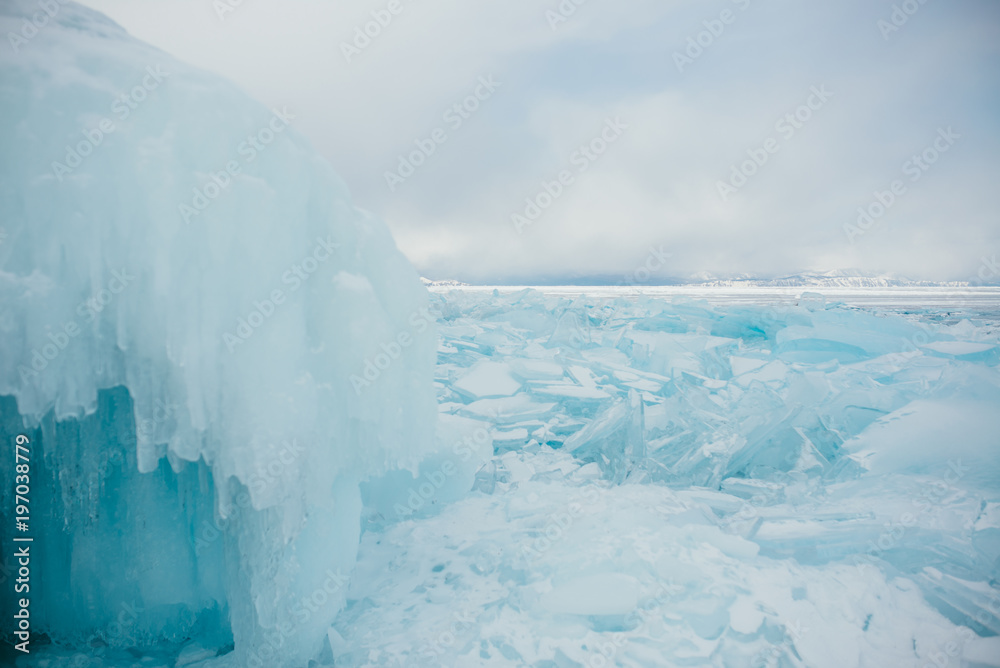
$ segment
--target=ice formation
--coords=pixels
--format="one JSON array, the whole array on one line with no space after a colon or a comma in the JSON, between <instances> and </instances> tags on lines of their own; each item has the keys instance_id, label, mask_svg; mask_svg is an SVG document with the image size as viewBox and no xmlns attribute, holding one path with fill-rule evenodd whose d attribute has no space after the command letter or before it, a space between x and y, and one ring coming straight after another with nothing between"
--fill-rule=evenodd
<instances>
[{"instance_id":1,"label":"ice formation","mask_svg":"<svg viewBox=\"0 0 1000 668\"><path fill-rule=\"evenodd\" d=\"M32 531L39 549L32 591L33 628L53 641L17 661L24 668L299 666L714 666L741 667L1000 666L1000 384L997 315L972 308L859 308L813 295L715 301L598 289L587 295L464 289L428 295L380 223L352 206L343 185L294 131L294 110L262 108L229 85L137 42L97 13L54 0L55 14L31 34L23 22L39 5L18 0L0 7L0 32L25 35L3 62L0 186L0 441L25 433L32 443ZM12 512L11 485L0 486L5 521ZM11 471L13 452L0 448L0 470ZM0 539L10 546L12 522L2 522Z\"/></svg>"},{"instance_id":2,"label":"ice formation","mask_svg":"<svg viewBox=\"0 0 1000 668\"><path fill-rule=\"evenodd\" d=\"M442 318L437 379L441 414L480 421L491 428L497 456L477 474L474 493L430 515L405 515L364 537L347 607L330 632L330 647L338 665L439 666L724 666L728 667L999 666L1000 626L1000 384L997 317L955 316L961 305L942 311L857 309L810 294L798 299L717 305L695 299L562 297L535 291L492 293L466 289L436 295Z\"/></svg>"},{"instance_id":3,"label":"ice formation","mask_svg":"<svg viewBox=\"0 0 1000 668\"><path fill-rule=\"evenodd\" d=\"M321 650L355 561L362 511L360 482L392 469L414 469L434 447L434 322L420 317L427 293L381 222L352 206L344 185L294 128L294 109L262 107L230 84L135 40L107 18L73 3L53 2L50 17L35 2L17 0L0 7L0 34L14 34L0 76L0 216L6 234L0 249L0 418L3 430L2 471L13 472L13 435L26 432L33 444L32 493L37 572L31 595L33 629L57 642L145 647L197 638L211 648L236 647L223 658L238 665L301 666ZM5 519L13 514L12 484L0 490ZM9 547L13 522L5 521L0 533ZM361 386L368 359L379 366ZM5 621L12 597L3 595Z\"/></svg>"}]
</instances>

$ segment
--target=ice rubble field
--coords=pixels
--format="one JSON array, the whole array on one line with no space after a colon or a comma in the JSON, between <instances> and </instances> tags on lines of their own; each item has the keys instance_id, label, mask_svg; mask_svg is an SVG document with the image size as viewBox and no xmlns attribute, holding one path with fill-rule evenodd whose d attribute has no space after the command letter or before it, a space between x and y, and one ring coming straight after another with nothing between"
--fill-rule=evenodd
<instances>
[{"instance_id":1,"label":"ice rubble field","mask_svg":"<svg viewBox=\"0 0 1000 668\"><path fill-rule=\"evenodd\" d=\"M405 470L362 484L363 524L357 564L346 590L346 606L329 629L313 666L666 666L773 667L1000 666L1000 416L1000 327L992 309L856 308L807 293L796 299L734 304L687 298L561 296L526 290L507 294L454 291L431 296L430 313L438 318L438 439L448 447L423 462L416 477ZM138 652L95 645L90 651L47 648L18 666L90 668L220 665L220 649L202 640ZM377 377L358 394L377 391Z\"/></svg>"},{"instance_id":2,"label":"ice rubble field","mask_svg":"<svg viewBox=\"0 0 1000 668\"><path fill-rule=\"evenodd\" d=\"M370 513L347 603L329 637L339 665L722 666L1000 666L1000 435L997 321L950 318L940 313L900 314L855 309L814 296L772 305L713 306L697 300L563 298L532 291L494 295L457 292L436 296L441 335L436 380L443 420L476 420L492 434L496 455L478 472L473 493L456 502L441 505L432 490L448 472L447 460L426 467L394 509ZM457 462L467 453L459 441L452 450Z\"/></svg>"}]
</instances>

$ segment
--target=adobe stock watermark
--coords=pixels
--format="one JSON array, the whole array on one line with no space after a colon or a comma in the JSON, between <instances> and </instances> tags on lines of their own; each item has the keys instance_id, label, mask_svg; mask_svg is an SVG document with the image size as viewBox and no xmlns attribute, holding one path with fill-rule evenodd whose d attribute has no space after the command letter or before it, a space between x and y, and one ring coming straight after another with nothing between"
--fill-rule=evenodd
<instances>
[{"instance_id":1,"label":"adobe stock watermark","mask_svg":"<svg viewBox=\"0 0 1000 668\"><path fill-rule=\"evenodd\" d=\"M339 45L347 63L350 64L354 58L360 55L391 25L395 18L401 14L405 8L403 0L390 0L384 8L370 11L371 20L355 27L351 42L342 41Z\"/></svg>"},{"instance_id":2,"label":"adobe stock watermark","mask_svg":"<svg viewBox=\"0 0 1000 668\"><path fill-rule=\"evenodd\" d=\"M1000 265L997 260L996 253L990 258L985 257L981 258L981 264L977 271L976 276L971 282L975 285L980 286L984 284L988 281L997 279L1000 275Z\"/></svg>"},{"instance_id":3,"label":"adobe stock watermark","mask_svg":"<svg viewBox=\"0 0 1000 668\"><path fill-rule=\"evenodd\" d=\"M101 450L96 466L88 466L88 471L84 477L84 484L92 489L98 489L114 467L122 468L128 465L128 453L121 448L111 448ZM153 408L152 418L145 418L136 423L136 437L140 443L148 443L155 432L156 427L173 419L180 406L172 402L167 403L158 398Z\"/></svg>"},{"instance_id":4,"label":"adobe stock watermark","mask_svg":"<svg viewBox=\"0 0 1000 668\"><path fill-rule=\"evenodd\" d=\"M655 594L630 613L624 617L623 624L626 628L631 628L633 637L639 637L650 634L650 626L656 621L662 619L662 614L660 610L666 602L684 592L684 588L676 584L672 578L665 583L660 584ZM592 654L586 665L590 668L606 668L612 665L618 665L616 660L619 650L627 644L628 639L624 633L619 631L611 634L609 640L595 647L596 653Z\"/></svg>"},{"instance_id":5,"label":"adobe stock watermark","mask_svg":"<svg viewBox=\"0 0 1000 668\"><path fill-rule=\"evenodd\" d=\"M192 217L199 215L230 186L233 180L241 171L240 162L234 159L227 162L223 169L211 173L209 182L201 187L193 187L193 195L190 205L182 202L178 206L179 212L186 225L190 223ZM249 164L255 161L260 153L275 141L278 136L290 125L289 121L295 118L284 106L281 110L271 109L273 115L269 122L255 133L247 136L237 147L237 152L243 159L244 164Z\"/></svg>"},{"instance_id":6,"label":"adobe stock watermark","mask_svg":"<svg viewBox=\"0 0 1000 668\"><path fill-rule=\"evenodd\" d=\"M800 641L810 629L803 626L800 619L791 624L783 624L785 636L780 644L771 643L755 655L750 664L751 668L780 668L788 663L785 655L796 655L794 647L796 642Z\"/></svg>"},{"instance_id":7,"label":"adobe stock watermark","mask_svg":"<svg viewBox=\"0 0 1000 668\"><path fill-rule=\"evenodd\" d=\"M667 264L667 260L674 255L665 251L662 244L657 247L652 245L649 246L649 251L645 260L635 267L633 271L624 275L622 280L617 283L618 286L628 286L633 287L647 283L655 273L660 271Z\"/></svg>"},{"instance_id":8,"label":"adobe stock watermark","mask_svg":"<svg viewBox=\"0 0 1000 668\"><path fill-rule=\"evenodd\" d=\"M728 181L718 181L716 185L722 202L726 202L731 194L737 193L781 148L780 140L769 136L760 147L747 149L748 158L739 164L731 166L731 175ZM791 140L813 117L814 113L820 110L834 94L824 85L812 86L805 102L781 117L774 123L774 129L784 141Z\"/></svg>"},{"instance_id":9,"label":"adobe stock watermark","mask_svg":"<svg viewBox=\"0 0 1000 668\"><path fill-rule=\"evenodd\" d=\"M399 155L396 171L384 171L384 177L389 189L392 193L409 178L435 154L438 147L450 139L446 128L438 127L431 131L427 137L414 139L416 148L408 153ZM480 108L482 103L490 99L503 83L495 81L493 75L479 77L477 84L470 94L447 108L442 115L442 119L451 131L458 131Z\"/></svg>"},{"instance_id":10,"label":"adobe stock watermark","mask_svg":"<svg viewBox=\"0 0 1000 668\"><path fill-rule=\"evenodd\" d=\"M234 333L224 332L223 341L231 354L237 347L245 342L266 322L271 318L286 301L289 295L298 291L334 254L339 244L332 242L332 235L328 235L326 239L317 236L312 251L301 260L289 266L281 275L281 284L289 286L287 292L279 288L275 288L266 297L254 302L253 309L244 317L239 318Z\"/></svg>"},{"instance_id":11,"label":"adobe stock watermark","mask_svg":"<svg viewBox=\"0 0 1000 668\"><path fill-rule=\"evenodd\" d=\"M84 139L73 145L66 145L65 162L53 161L51 165L53 173L60 182L82 164L84 159L95 151L103 142L106 136L112 134L117 128L115 120L105 117L98 122L97 127L83 130ZM109 109L119 122L125 121L148 97L151 92L157 89L169 74L163 71L160 66L147 66L143 79L127 93L116 98Z\"/></svg>"},{"instance_id":12,"label":"adobe stock watermark","mask_svg":"<svg viewBox=\"0 0 1000 668\"><path fill-rule=\"evenodd\" d=\"M719 522L719 528L732 533L740 533L742 529L752 530L759 516L761 509L779 502L784 497L785 489L797 482L786 472L777 470L773 476L775 484L766 488L749 498L743 499L740 509L732 514L727 516ZM723 453L728 455L743 447L744 443L730 442L728 447ZM784 458L785 464L791 466L797 461L799 453L787 453Z\"/></svg>"},{"instance_id":13,"label":"adobe stock watermark","mask_svg":"<svg viewBox=\"0 0 1000 668\"><path fill-rule=\"evenodd\" d=\"M22 383L27 384L29 379L37 380L41 374L70 344L82 331L80 322L74 318L57 327L48 326L48 342L31 351L29 363L19 365L18 370ZM79 303L75 311L78 317L85 323L92 323L136 277L128 274L126 267L119 270L112 270L110 279L104 287L91 297Z\"/></svg>"},{"instance_id":14,"label":"adobe stock watermark","mask_svg":"<svg viewBox=\"0 0 1000 668\"><path fill-rule=\"evenodd\" d=\"M134 604L127 604L123 602L120 606L120 610L115 620L108 624L105 637L112 645L125 645L134 644L138 641L137 626L140 616L146 609L138 608Z\"/></svg>"},{"instance_id":15,"label":"adobe stock watermark","mask_svg":"<svg viewBox=\"0 0 1000 668\"><path fill-rule=\"evenodd\" d=\"M446 629L439 634L433 641L429 641L418 649L419 655L426 661L439 661L456 642L459 635L463 632L469 630L478 619L477 610L467 608L464 612L454 612L451 618L455 621L450 621Z\"/></svg>"},{"instance_id":16,"label":"adobe stock watermark","mask_svg":"<svg viewBox=\"0 0 1000 668\"><path fill-rule=\"evenodd\" d=\"M891 35L900 30L920 9L928 0L905 0L899 5L894 4L888 20L883 19L879 19L876 24L882 35L884 40L888 41Z\"/></svg>"},{"instance_id":17,"label":"adobe stock watermark","mask_svg":"<svg viewBox=\"0 0 1000 668\"><path fill-rule=\"evenodd\" d=\"M864 555L855 555L854 564L859 572L863 573L866 566L874 566L877 559L896 546L908 530L917 526L920 517L927 515L940 508L942 503L947 496L961 491L955 486L973 467L962 465L961 459L947 461L948 469L940 480L936 480L922 487L921 494L912 500L912 505L916 507L916 512L904 512L894 521L886 522L883 526L884 530L875 541L869 541L869 548Z\"/></svg>"},{"instance_id":18,"label":"adobe stock watermark","mask_svg":"<svg viewBox=\"0 0 1000 668\"><path fill-rule=\"evenodd\" d=\"M478 427L471 436L467 436L453 444L451 452L454 458L449 457L434 470L424 473L422 480L418 479L409 489L405 507L400 503L396 503L393 508L398 519L406 518L421 510L428 503L433 503L437 494L444 486L446 481L460 472L454 457L463 463L467 462L474 456L475 452L482 450L491 441L490 432L484 427Z\"/></svg>"},{"instance_id":19,"label":"adobe stock watermark","mask_svg":"<svg viewBox=\"0 0 1000 668\"><path fill-rule=\"evenodd\" d=\"M530 544L522 544L519 552L519 556L526 570L531 570L535 565L538 558L550 549L564 537L577 519L596 507L600 496L595 486L590 485L582 487L581 498L571 501L564 510L550 513L547 521L539 533Z\"/></svg>"},{"instance_id":20,"label":"adobe stock watermark","mask_svg":"<svg viewBox=\"0 0 1000 668\"><path fill-rule=\"evenodd\" d=\"M235 11L244 4L244 0L213 0L212 5L217 16L220 21L224 21L227 15Z\"/></svg>"},{"instance_id":21,"label":"adobe stock watermark","mask_svg":"<svg viewBox=\"0 0 1000 668\"><path fill-rule=\"evenodd\" d=\"M286 472L296 465L305 448L298 443L296 439L283 441L266 463L257 463L256 472L250 475L246 482L247 489L241 492L231 501L220 507L221 514L213 517L212 521L204 520L201 525L200 530L195 536L194 549L196 555L200 555L223 535L229 526L238 521L241 514L253 509L253 494L261 496L274 485L280 482Z\"/></svg>"},{"instance_id":22,"label":"adobe stock watermark","mask_svg":"<svg viewBox=\"0 0 1000 668\"><path fill-rule=\"evenodd\" d=\"M568 309L563 311L559 318L556 330L563 329L559 342L573 350L580 351L590 346L592 341L591 337L589 320L585 314L580 314Z\"/></svg>"},{"instance_id":23,"label":"adobe stock watermark","mask_svg":"<svg viewBox=\"0 0 1000 668\"><path fill-rule=\"evenodd\" d=\"M576 12L579 7L587 3L589 0L561 0L555 10L550 9L545 12L545 18L550 28L553 32L557 30L560 25L567 22Z\"/></svg>"},{"instance_id":24,"label":"adobe stock watermark","mask_svg":"<svg viewBox=\"0 0 1000 668\"><path fill-rule=\"evenodd\" d=\"M874 199L868 204L857 209L858 216L855 224L845 223L843 228L849 242L853 244L856 238L863 235L875 225L909 189L903 179L896 179L890 183L888 189L884 191L877 190L873 192ZM938 133L934 140L919 153L911 156L901 167L904 176L908 176L910 184L918 182L931 167L936 164L942 155L950 150L961 136L953 131L951 125L946 128L938 128Z\"/></svg>"},{"instance_id":25,"label":"adobe stock watermark","mask_svg":"<svg viewBox=\"0 0 1000 668\"><path fill-rule=\"evenodd\" d=\"M145 418L139 421L136 426L137 436L146 439L150 438L154 433L157 426L172 420L180 406L172 402L166 403L161 399L157 399L154 406L151 418Z\"/></svg>"},{"instance_id":26,"label":"adobe stock watermark","mask_svg":"<svg viewBox=\"0 0 1000 668\"><path fill-rule=\"evenodd\" d=\"M541 188L536 194L525 199L525 206L522 211L512 213L510 218L516 232L521 235L524 229L538 220L546 210L550 208L576 181L573 171L569 169L561 169L551 181L541 180ZM613 119L606 119L604 126L600 133L571 154L568 162L576 168L578 175L586 172L599 158L605 154L610 146L618 141L629 126L621 121L620 116Z\"/></svg>"},{"instance_id":27,"label":"adobe stock watermark","mask_svg":"<svg viewBox=\"0 0 1000 668\"><path fill-rule=\"evenodd\" d=\"M980 263L974 275L969 276L967 283L969 288L978 288L997 285L997 280L1000 276L1000 263L995 252L991 257L984 256L980 258ZM901 358L905 359L905 353L918 351L918 346L927 343L927 335L934 331L926 324L921 321L920 325L923 330L912 337L904 344L902 353L894 353L897 359ZM949 305L950 309L958 310L975 305L975 301L966 296L969 293L955 294ZM916 341L919 336L925 337L923 341Z\"/></svg>"},{"instance_id":28,"label":"adobe stock watermark","mask_svg":"<svg viewBox=\"0 0 1000 668\"><path fill-rule=\"evenodd\" d=\"M673 59L679 73L683 74L684 68L692 64L725 33L726 27L736 22L739 15L729 8L722 10L716 18L706 20L701 23L705 29L687 38L687 45L683 52L679 51L673 51ZM741 11L745 11L751 4L751 0L731 0Z\"/></svg>"},{"instance_id":29,"label":"adobe stock watermark","mask_svg":"<svg viewBox=\"0 0 1000 668\"><path fill-rule=\"evenodd\" d=\"M263 643L248 654L246 666L250 668L267 668L276 664L286 641L295 637L301 628L305 624L329 602L331 598L349 584L350 577L344 574L341 568L329 568L322 574L326 576L325 580L309 594L303 596L288 606L283 620L277 624L274 630L263 634Z\"/></svg>"},{"instance_id":30,"label":"adobe stock watermark","mask_svg":"<svg viewBox=\"0 0 1000 668\"><path fill-rule=\"evenodd\" d=\"M8 40L14 53L18 52L21 47L26 44L51 22L59 12L62 5L66 4L69 0L38 0L37 4L40 10L33 13L29 19L25 18L22 22L21 29L17 32L8 32Z\"/></svg>"},{"instance_id":31,"label":"adobe stock watermark","mask_svg":"<svg viewBox=\"0 0 1000 668\"><path fill-rule=\"evenodd\" d=\"M927 655L929 661L924 663L921 668L947 668L952 665L952 659L958 660L954 665L958 668L964 664L961 657L965 646L977 638L977 634L966 626L958 626L954 632L959 641L949 640ZM981 611L979 618L984 618L980 624L984 624L989 618L984 616L985 611ZM994 597L990 607L996 610L997 597Z\"/></svg>"},{"instance_id":32,"label":"adobe stock watermark","mask_svg":"<svg viewBox=\"0 0 1000 668\"><path fill-rule=\"evenodd\" d=\"M430 307L425 307L411 313L407 321L407 328L401 331L391 340L380 344L380 351L371 357L365 359L361 375L353 374L349 378L357 396L377 382L383 372L402 356L403 351L413 345L414 341L412 333L421 334L425 331L441 316L440 312L432 311Z\"/></svg>"}]
</instances>

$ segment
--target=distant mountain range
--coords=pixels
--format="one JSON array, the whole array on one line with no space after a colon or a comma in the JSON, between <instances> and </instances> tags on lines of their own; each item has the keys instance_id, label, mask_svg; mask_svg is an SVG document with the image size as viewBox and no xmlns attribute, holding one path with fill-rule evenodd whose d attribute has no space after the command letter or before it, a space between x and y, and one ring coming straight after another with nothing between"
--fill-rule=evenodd
<instances>
[{"instance_id":1,"label":"distant mountain range","mask_svg":"<svg viewBox=\"0 0 1000 668\"><path fill-rule=\"evenodd\" d=\"M896 276L831 271L824 273L808 273L765 279L747 276L734 278L707 278L686 283L711 287L807 287L830 288L869 288L904 287L966 287L970 283L963 281L940 282L918 281Z\"/></svg>"},{"instance_id":2,"label":"distant mountain range","mask_svg":"<svg viewBox=\"0 0 1000 668\"><path fill-rule=\"evenodd\" d=\"M520 278L515 280L498 280L488 285L534 285L543 286L566 285L585 286L626 285L638 287L642 286L675 285L714 287L781 287L852 288L927 287L969 287L969 281L956 281L942 282L913 280L899 276L875 274L854 270L835 270L822 273L805 273L769 278L741 275L722 277L703 272L685 278L675 277L665 277L644 282L633 281L629 282L617 275L597 275L589 276ZM474 285L485 285L488 283L466 283L455 280L434 280L422 278L423 283L429 287L460 287Z\"/></svg>"},{"instance_id":3,"label":"distant mountain range","mask_svg":"<svg viewBox=\"0 0 1000 668\"><path fill-rule=\"evenodd\" d=\"M427 287L468 287L470 284L452 280L433 280L422 277L421 278L422 283Z\"/></svg>"}]
</instances>

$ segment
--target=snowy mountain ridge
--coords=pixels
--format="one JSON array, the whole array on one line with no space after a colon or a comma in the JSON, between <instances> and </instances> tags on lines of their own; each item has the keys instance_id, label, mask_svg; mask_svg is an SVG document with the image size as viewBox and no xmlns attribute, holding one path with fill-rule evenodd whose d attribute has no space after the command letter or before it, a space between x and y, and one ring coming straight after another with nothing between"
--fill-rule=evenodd
<instances>
[{"instance_id":1,"label":"snowy mountain ridge","mask_svg":"<svg viewBox=\"0 0 1000 668\"><path fill-rule=\"evenodd\" d=\"M723 288L738 287L754 288L775 287L852 288L933 287L963 288L981 284L968 281L925 281L890 275L866 274L861 272L832 271L823 273L805 273L771 278L767 278L746 274L731 276L718 276L704 271L685 278L672 278L656 281L647 281L644 285L655 286L668 285ZM626 284L605 276L575 277L562 279L498 281L496 285L582 285L593 286ZM487 283L470 283L452 279L434 280L422 277L421 281L427 288L458 288ZM643 284L626 283L632 287Z\"/></svg>"},{"instance_id":2,"label":"snowy mountain ridge","mask_svg":"<svg viewBox=\"0 0 1000 668\"><path fill-rule=\"evenodd\" d=\"M688 283L690 285L703 285L707 287L814 287L837 288L876 288L899 287L968 287L970 282L964 281L938 282L930 281L916 281L901 277L870 275L837 275L835 271L822 274L801 274L767 279L751 277L729 278L716 278Z\"/></svg>"}]
</instances>

